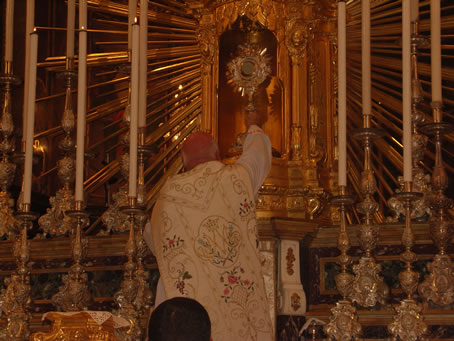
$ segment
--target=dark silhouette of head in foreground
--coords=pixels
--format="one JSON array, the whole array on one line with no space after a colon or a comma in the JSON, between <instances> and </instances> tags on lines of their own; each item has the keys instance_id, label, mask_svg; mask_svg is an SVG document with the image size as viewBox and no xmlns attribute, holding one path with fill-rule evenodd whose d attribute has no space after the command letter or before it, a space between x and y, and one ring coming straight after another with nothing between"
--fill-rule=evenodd
<instances>
[{"instance_id":1,"label":"dark silhouette of head in foreground","mask_svg":"<svg viewBox=\"0 0 454 341\"><path fill-rule=\"evenodd\" d=\"M202 305L193 299L182 297L175 297L161 303L152 313L149 321L148 332L148 341L209 341L211 334L211 324L208 313Z\"/></svg>"}]
</instances>

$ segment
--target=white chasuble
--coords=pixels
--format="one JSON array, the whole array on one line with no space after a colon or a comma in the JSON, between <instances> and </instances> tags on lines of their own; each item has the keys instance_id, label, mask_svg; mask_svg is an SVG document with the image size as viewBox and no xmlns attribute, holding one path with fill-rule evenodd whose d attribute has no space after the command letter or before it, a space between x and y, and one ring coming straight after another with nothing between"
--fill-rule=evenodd
<instances>
[{"instance_id":1,"label":"white chasuble","mask_svg":"<svg viewBox=\"0 0 454 341\"><path fill-rule=\"evenodd\" d=\"M249 174L243 166L237 164L227 166L217 160L199 165L190 171L170 178L163 187L152 213L151 226L155 252L166 297L185 296L196 299L207 309L212 323L212 341L226 341L249 340L266 341L274 339L257 246L257 235L255 213L255 204Z\"/></svg>"}]
</instances>

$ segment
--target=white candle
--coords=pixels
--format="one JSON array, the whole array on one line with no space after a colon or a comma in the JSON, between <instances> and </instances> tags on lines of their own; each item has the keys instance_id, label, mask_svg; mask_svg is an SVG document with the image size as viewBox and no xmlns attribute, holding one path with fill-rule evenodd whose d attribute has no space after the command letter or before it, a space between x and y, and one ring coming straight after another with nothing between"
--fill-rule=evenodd
<instances>
[{"instance_id":1,"label":"white candle","mask_svg":"<svg viewBox=\"0 0 454 341\"><path fill-rule=\"evenodd\" d=\"M36 85L37 58L38 48L38 36L36 32L31 34L30 39L30 65L29 74L30 76L28 86L29 86L28 93L28 103L27 122L28 120L26 135L24 170L24 181L23 204L31 204L32 172L33 150L33 145L35 109Z\"/></svg>"},{"instance_id":2,"label":"white candle","mask_svg":"<svg viewBox=\"0 0 454 341\"><path fill-rule=\"evenodd\" d=\"M87 9L86 4L86 0L81 0L79 8L79 45L78 68L78 87L77 110L77 114L76 159L75 195L75 201L83 202L84 198L83 197L84 192L83 188L84 176L84 165L85 143L86 121L87 71L87 27L82 25L86 23L86 13Z\"/></svg>"},{"instance_id":3,"label":"white candle","mask_svg":"<svg viewBox=\"0 0 454 341\"><path fill-rule=\"evenodd\" d=\"M338 186L347 186L347 181L346 172L347 168L346 141L346 5L344 1L339 1L338 4L338 148L339 152L338 171Z\"/></svg>"},{"instance_id":4,"label":"white candle","mask_svg":"<svg viewBox=\"0 0 454 341\"><path fill-rule=\"evenodd\" d=\"M370 0L362 0L362 106L365 124L365 128L370 128L371 102L371 62L370 39Z\"/></svg>"},{"instance_id":5,"label":"white candle","mask_svg":"<svg viewBox=\"0 0 454 341\"><path fill-rule=\"evenodd\" d=\"M87 0L79 0L79 28L83 27L84 28L86 29L87 27Z\"/></svg>"},{"instance_id":6,"label":"white candle","mask_svg":"<svg viewBox=\"0 0 454 341\"><path fill-rule=\"evenodd\" d=\"M137 23L132 26L132 38L131 83L130 132L129 164L129 197L137 197L137 163L138 141L138 105L139 71L139 27Z\"/></svg>"},{"instance_id":7,"label":"white candle","mask_svg":"<svg viewBox=\"0 0 454 341\"><path fill-rule=\"evenodd\" d=\"M7 0L6 5L5 31L5 54L4 58L5 62L13 62L13 43L14 21L14 0Z\"/></svg>"},{"instance_id":8,"label":"white candle","mask_svg":"<svg viewBox=\"0 0 454 341\"><path fill-rule=\"evenodd\" d=\"M137 0L129 0L128 5L128 47L129 51L131 49L132 39L132 26L135 22L135 19L137 11Z\"/></svg>"},{"instance_id":9,"label":"white candle","mask_svg":"<svg viewBox=\"0 0 454 341\"><path fill-rule=\"evenodd\" d=\"M66 57L71 58L75 57L74 56L74 44L75 22L75 0L68 0L67 5L67 38L66 53Z\"/></svg>"},{"instance_id":10,"label":"white candle","mask_svg":"<svg viewBox=\"0 0 454 341\"><path fill-rule=\"evenodd\" d=\"M28 88L29 84L30 62L30 33L32 33L34 25L35 4L35 0L27 0L26 7L26 19L25 42L25 52L24 88L23 114L22 131L22 142L25 142L27 127L27 119L26 119L28 111Z\"/></svg>"},{"instance_id":11,"label":"white candle","mask_svg":"<svg viewBox=\"0 0 454 341\"><path fill-rule=\"evenodd\" d=\"M431 28L431 63L432 85L432 102L442 102L442 85L441 52L441 31L440 4L440 0L431 0L430 6L431 20L430 18Z\"/></svg>"},{"instance_id":12,"label":"white candle","mask_svg":"<svg viewBox=\"0 0 454 341\"><path fill-rule=\"evenodd\" d=\"M419 20L419 0L411 0L411 22L414 22Z\"/></svg>"},{"instance_id":13,"label":"white candle","mask_svg":"<svg viewBox=\"0 0 454 341\"><path fill-rule=\"evenodd\" d=\"M403 178L404 182L412 182L412 142L411 119L411 103L412 99L411 88L411 32L410 9L410 0L403 0L402 3L402 82L403 122Z\"/></svg>"},{"instance_id":14,"label":"white candle","mask_svg":"<svg viewBox=\"0 0 454 341\"><path fill-rule=\"evenodd\" d=\"M138 126L142 128L146 126L147 95L147 67L148 31L148 0L141 0L140 5L140 44L139 51L140 49L139 68L139 103Z\"/></svg>"}]
</instances>

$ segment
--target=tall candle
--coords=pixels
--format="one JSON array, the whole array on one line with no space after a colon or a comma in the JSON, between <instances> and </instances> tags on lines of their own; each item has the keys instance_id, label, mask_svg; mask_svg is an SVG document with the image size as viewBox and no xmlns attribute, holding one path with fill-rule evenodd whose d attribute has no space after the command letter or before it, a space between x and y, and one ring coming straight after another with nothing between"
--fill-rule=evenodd
<instances>
[{"instance_id":1,"label":"tall candle","mask_svg":"<svg viewBox=\"0 0 454 341\"><path fill-rule=\"evenodd\" d=\"M362 0L362 106L364 118L364 128L370 128L371 102L371 62L370 39L370 0Z\"/></svg>"},{"instance_id":2,"label":"tall candle","mask_svg":"<svg viewBox=\"0 0 454 341\"><path fill-rule=\"evenodd\" d=\"M5 54L4 58L5 62L13 62L13 43L14 21L14 0L7 0L6 5L5 31Z\"/></svg>"},{"instance_id":3,"label":"tall candle","mask_svg":"<svg viewBox=\"0 0 454 341\"><path fill-rule=\"evenodd\" d=\"M75 22L75 0L68 0L67 5L67 38L66 53L66 57L71 58L75 57L74 56L74 44Z\"/></svg>"},{"instance_id":4,"label":"tall candle","mask_svg":"<svg viewBox=\"0 0 454 341\"><path fill-rule=\"evenodd\" d=\"M402 3L402 82L403 122L403 178L404 182L412 182L412 140L411 117L411 103L412 99L411 88L411 32L410 9L410 0L403 0Z\"/></svg>"},{"instance_id":5,"label":"tall candle","mask_svg":"<svg viewBox=\"0 0 454 341\"><path fill-rule=\"evenodd\" d=\"M148 0L141 0L140 5L140 45L139 49L140 53L139 62L139 105L138 122L138 126L141 128L146 126L147 97L147 67L148 59L147 61L148 39Z\"/></svg>"},{"instance_id":6,"label":"tall candle","mask_svg":"<svg viewBox=\"0 0 454 341\"><path fill-rule=\"evenodd\" d=\"M338 4L338 148L339 152L338 171L338 186L347 186L347 181L346 172L347 168L346 141L346 5L344 1L339 1Z\"/></svg>"},{"instance_id":7,"label":"tall candle","mask_svg":"<svg viewBox=\"0 0 454 341\"><path fill-rule=\"evenodd\" d=\"M411 19L410 17L411 22L414 22L419 20L419 0L411 0Z\"/></svg>"},{"instance_id":8,"label":"tall candle","mask_svg":"<svg viewBox=\"0 0 454 341\"><path fill-rule=\"evenodd\" d=\"M132 47L131 48L132 40L132 26L135 22L135 19L137 11L137 0L129 0L128 5L128 47L129 51Z\"/></svg>"},{"instance_id":9,"label":"tall candle","mask_svg":"<svg viewBox=\"0 0 454 341\"><path fill-rule=\"evenodd\" d=\"M28 88L29 84L30 62L30 33L32 33L34 25L35 4L35 0L27 0L26 7L26 20L25 43L25 61L24 65L25 69L24 74L24 96L23 107L22 138L22 142L25 142L27 127L27 119L26 119L28 111Z\"/></svg>"},{"instance_id":10,"label":"tall candle","mask_svg":"<svg viewBox=\"0 0 454 341\"><path fill-rule=\"evenodd\" d=\"M139 79L139 25L135 23L132 27L132 38L131 83L130 130L129 167L129 197L137 197L137 163L138 141L138 101Z\"/></svg>"},{"instance_id":11,"label":"tall candle","mask_svg":"<svg viewBox=\"0 0 454 341\"><path fill-rule=\"evenodd\" d=\"M26 135L24 170L24 181L23 204L31 204L32 172L33 150L34 140L33 142L34 130L35 109L36 87L37 57L38 47L38 34L35 32L30 35L30 65L29 74L30 76L28 86L29 86L28 93L28 101L27 122L28 120Z\"/></svg>"},{"instance_id":12,"label":"tall candle","mask_svg":"<svg viewBox=\"0 0 454 341\"><path fill-rule=\"evenodd\" d=\"M80 0L79 11L79 45L78 68L78 87L77 110L77 114L76 159L75 197L75 201L83 202L84 165L85 143L86 121L87 71L87 35L86 18L86 10L87 12L86 0Z\"/></svg>"},{"instance_id":13,"label":"tall candle","mask_svg":"<svg viewBox=\"0 0 454 341\"><path fill-rule=\"evenodd\" d=\"M440 4L440 0L431 0L430 6L431 20L430 18L431 28L431 63L432 85L432 102L442 102L442 85L441 52L441 31Z\"/></svg>"}]
</instances>

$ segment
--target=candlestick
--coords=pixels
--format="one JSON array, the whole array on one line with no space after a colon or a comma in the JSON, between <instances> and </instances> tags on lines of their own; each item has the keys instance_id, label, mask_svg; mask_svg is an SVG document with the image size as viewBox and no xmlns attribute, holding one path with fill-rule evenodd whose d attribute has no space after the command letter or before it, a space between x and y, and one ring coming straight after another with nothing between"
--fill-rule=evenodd
<instances>
[{"instance_id":1,"label":"candlestick","mask_svg":"<svg viewBox=\"0 0 454 341\"><path fill-rule=\"evenodd\" d=\"M140 5L140 44L139 51L140 49L139 68L139 108L138 125L141 129L146 126L147 97L147 66L148 30L148 0L141 0Z\"/></svg>"},{"instance_id":2,"label":"candlestick","mask_svg":"<svg viewBox=\"0 0 454 341\"><path fill-rule=\"evenodd\" d=\"M431 0L430 6L431 20L431 54L432 94L432 102L442 102L442 86L441 53L441 29L440 6L440 0ZM439 117L434 117L434 122L440 122L441 118Z\"/></svg>"},{"instance_id":3,"label":"candlestick","mask_svg":"<svg viewBox=\"0 0 454 341\"><path fill-rule=\"evenodd\" d=\"M67 36L66 57L69 58L73 58L74 56L74 43L75 21L75 0L68 0L67 5Z\"/></svg>"},{"instance_id":4,"label":"candlestick","mask_svg":"<svg viewBox=\"0 0 454 341\"><path fill-rule=\"evenodd\" d=\"M82 25L86 22L86 13L87 9L86 4L86 0L81 0L79 10L79 14L80 18L79 23L79 49L78 72L78 89L77 110L77 114L76 159L75 199L75 201L83 201L84 162L85 146L86 116L86 96L87 82L86 78L87 68L87 27Z\"/></svg>"},{"instance_id":5,"label":"candlestick","mask_svg":"<svg viewBox=\"0 0 454 341\"><path fill-rule=\"evenodd\" d=\"M131 47L132 41L132 26L135 22L135 20L137 9L137 0L129 0L128 5L128 50L131 50L132 46Z\"/></svg>"},{"instance_id":6,"label":"candlestick","mask_svg":"<svg viewBox=\"0 0 454 341\"><path fill-rule=\"evenodd\" d=\"M402 3L402 77L402 87L403 91L402 95L403 109L403 178L404 182L412 182L412 141L411 102L412 98L411 89L411 33L410 10L410 0L403 0Z\"/></svg>"},{"instance_id":7,"label":"candlestick","mask_svg":"<svg viewBox=\"0 0 454 341\"><path fill-rule=\"evenodd\" d=\"M370 0L362 0L362 104L364 119L364 127L369 129L370 125L371 105L371 72L370 29Z\"/></svg>"},{"instance_id":8,"label":"candlestick","mask_svg":"<svg viewBox=\"0 0 454 341\"><path fill-rule=\"evenodd\" d=\"M411 11L410 18L411 22L414 22L419 20L419 0L411 0Z\"/></svg>"},{"instance_id":9,"label":"candlestick","mask_svg":"<svg viewBox=\"0 0 454 341\"><path fill-rule=\"evenodd\" d=\"M339 1L338 4L338 89L338 148L339 152L338 171L338 186L347 186L347 181L346 172L347 166L346 157L347 159L346 150L346 5L344 1Z\"/></svg>"},{"instance_id":10,"label":"candlestick","mask_svg":"<svg viewBox=\"0 0 454 341\"><path fill-rule=\"evenodd\" d=\"M30 204L31 202L32 169L33 153L33 145L35 108L36 86L37 55L38 49L38 34L35 32L30 35L30 72L28 96L27 128L25 150L24 173L24 187L23 204Z\"/></svg>"},{"instance_id":11,"label":"candlestick","mask_svg":"<svg viewBox=\"0 0 454 341\"><path fill-rule=\"evenodd\" d=\"M129 197L135 198L137 195L137 164L138 142L138 99L139 77L139 25L135 23L132 27L132 51L131 74L131 99L130 122L130 132L129 165Z\"/></svg>"},{"instance_id":12,"label":"candlestick","mask_svg":"<svg viewBox=\"0 0 454 341\"><path fill-rule=\"evenodd\" d=\"M25 151L25 142L27 127L27 119L26 119L28 111L28 88L29 84L30 62L30 33L32 33L34 25L35 4L35 0L27 0L26 7L26 20L25 43L25 58L24 83L24 95L23 110L22 133L22 151Z\"/></svg>"},{"instance_id":13,"label":"candlestick","mask_svg":"<svg viewBox=\"0 0 454 341\"><path fill-rule=\"evenodd\" d=\"M7 0L6 4L5 33L5 54L4 58L5 62L13 62L13 43L14 21L14 0Z\"/></svg>"}]
</instances>

